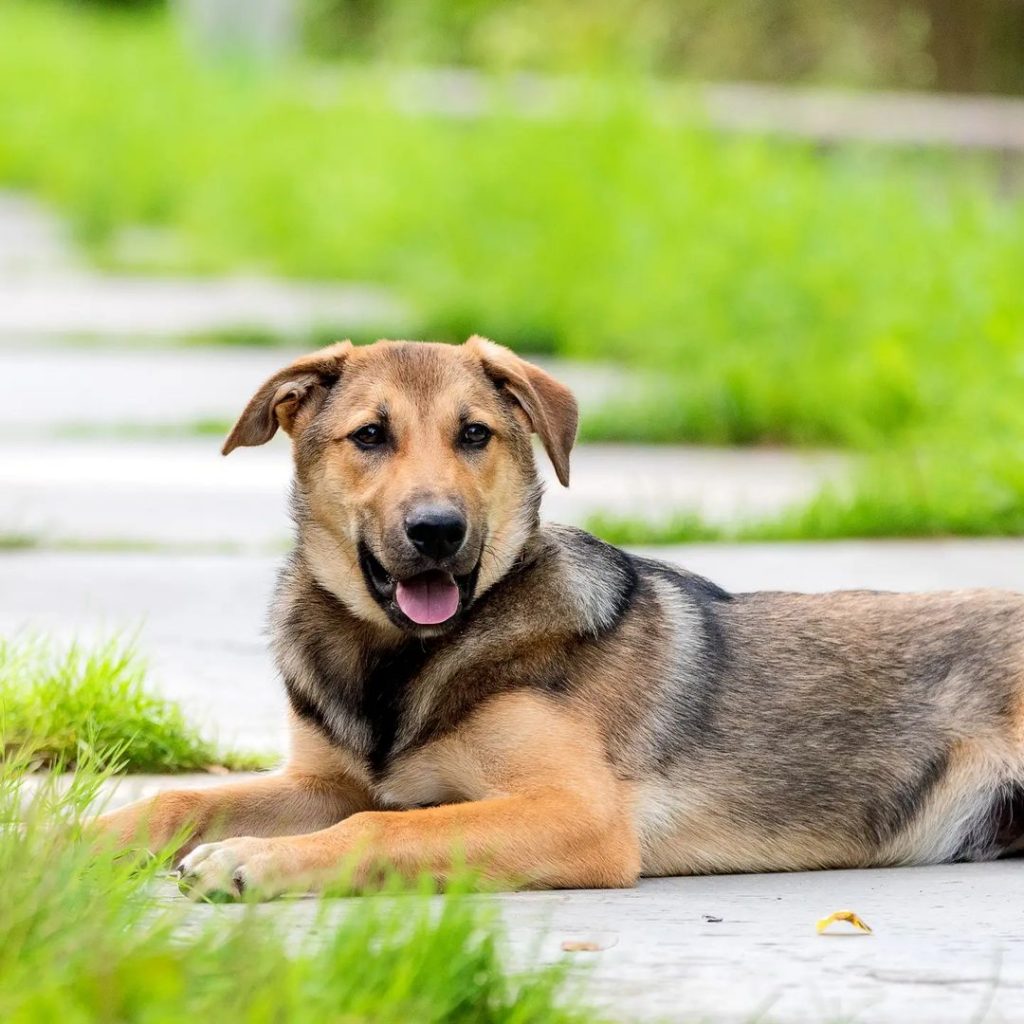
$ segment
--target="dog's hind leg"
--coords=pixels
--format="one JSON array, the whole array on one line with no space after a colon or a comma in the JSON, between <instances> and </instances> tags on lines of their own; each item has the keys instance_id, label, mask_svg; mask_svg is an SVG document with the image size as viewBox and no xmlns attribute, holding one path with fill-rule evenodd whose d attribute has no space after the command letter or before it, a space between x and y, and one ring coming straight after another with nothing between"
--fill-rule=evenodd
<instances>
[{"instance_id":1,"label":"dog's hind leg","mask_svg":"<svg viewBox=\"0 0 1024 1024\"><path fill-rule=\"evenodd\" d=\"M238 835L271 836L299 834L327 828L354 813L373 806L365 787L355 780L344 755L311 727L293 719L291 759L282 771L210 788L169 790L105 814L94 821L92 830L98 841L122 849L141 847L155 853L175 842L175 854L180 857L201 843Z\"/></svg>"}]
</instances>

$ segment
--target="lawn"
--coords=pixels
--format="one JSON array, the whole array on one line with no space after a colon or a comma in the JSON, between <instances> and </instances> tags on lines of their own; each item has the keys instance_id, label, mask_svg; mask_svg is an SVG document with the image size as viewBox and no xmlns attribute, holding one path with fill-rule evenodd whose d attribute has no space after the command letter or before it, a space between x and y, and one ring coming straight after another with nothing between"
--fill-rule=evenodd
<instances>
[{"instance_id":1,"label":"lawn","mask_svg":"<svg viewBox=\"0 0 1024 1024\"><path fill-rule=\"evenodd\" d=\"M84 759L95 767L137 772L182 772L224 768L239 770L267 767L271 761L264 756L219 750L188 722L177 705L155 694L146 684L146 666L130 644L116 639L91 647L73 645L63 648L43 639L0 640L0 753L9 758L30 749L33 764L72 768Z\"/></svg>"},{"instance_id":2,"label":"lawn","mask_svg":"<svg viewBox=\"0 0 1024 1024\"><path fill-rule=\"evenodd\" d=\"M187 1020L298 1024L333 1021L356 1024L580 1024L597 1016L574 1008L563 965L513 973L505 965L500 928L485 905L456 894L431 902L423 894L381 895L343 905L326 900L313 927L307 922L300 935L286 933L287 914L267 914L255 906L191 908L184 898L167 900L166 857L142 867L92 850L79 838L83 810L96 789L96 776L78 775L68 791L44 784L26 804L22 791L25 762L0 762L0 1020L14 1024L107 1021L172 1024Z\"/></svg>"},{"instance_id":3,"label":"lawn","mask_svg":"<svg viewBox=\"0 0 1024 1024\"><path fill-rule=\"evenodd\" d=\"M473 120L410 113L395 101L391 68L299 64L272 76L239 67L200 66L183 52L159 12L130 16L9 0L0 20L0 181L39 193L68 214L81 241L99 263L117 262L119 230L142 222L166 233L155 267L204 272L251 268L304 277L368 280L393 286L416 312L415 334L454 339L477 330L523 349L626 363L654 375L648 386L586 420L583 438L742 444L828 445L868 454L853 489L786 518L803 535L904 532L1019 532L1024 495L1024 288L1024 198L998 189L993 167L951 154L792 144L715 135L683 100L670 104L644 79L578 80L549 115L524 117L511 107L499 78L491 81L494 109Z\"/></svg>"},{"instance_id":4,"label":"lawn","mask_svg":"<svg viewBox=\"0 0 1024 1024\"><path fill-rule=\"evenodd\" d=\"M829 485L807 502L771 516L725 526L708 521L686 509L663 519L616 517L602 514L592 517L586 525L594 533L622 546L718 541L787 541L856 538L974 536L1024 536L1024 463L1018 450L985 440L973 446L959 438L939 437L940 444L874 454L858 469L847 486Z\"/></svg>"}]
</instances>

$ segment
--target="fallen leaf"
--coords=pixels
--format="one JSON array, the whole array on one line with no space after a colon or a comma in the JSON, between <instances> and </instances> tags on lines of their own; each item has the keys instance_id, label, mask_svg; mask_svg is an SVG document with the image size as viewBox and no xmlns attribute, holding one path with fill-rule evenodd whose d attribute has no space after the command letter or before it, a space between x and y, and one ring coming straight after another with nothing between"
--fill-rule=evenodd
<instances>
[{"instance_id":1,"label":"fallen leaf","mask_svg":"<svg viewBox=\"0 0 1024 1024\"><path fill-rule=\"evenodd\" d=\"M603 947L598 943L590 941L566 940L561 943L561 949L566 952L591 952L600 951Z\"/></svg>"},{"instance_id":2,"label":"fallen leaf","mask_svg":"<svg viewBox=\"0 0 1024 1024\"><path fill-rule=\"evenodd\" d=\"M817 934L824 934L829 927L838 922L846 922L859 932L867 934L873 933L871 927L853 911L847 910L839 910L819 920L816 925Z\"/></svg>"}]
</instances>

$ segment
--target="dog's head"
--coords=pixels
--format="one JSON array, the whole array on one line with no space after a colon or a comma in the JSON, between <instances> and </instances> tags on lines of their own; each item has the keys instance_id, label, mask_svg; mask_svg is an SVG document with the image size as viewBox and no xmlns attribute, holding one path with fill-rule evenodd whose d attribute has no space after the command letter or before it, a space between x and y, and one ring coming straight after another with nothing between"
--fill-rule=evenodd
<instances>
[{"instance_id":1,"label":"dog's head","mask_svg":"<svg viewBox=\"0 0 1024 1024\"><path fill-rule=\"evenodd\" d=\"M461 346L385 341L358 348L345 341L304 357L272 376L253 396L225 443L224 454L239 446L265 444L280 426L292 437L296 471L296 508L304 554L317 579L362 618L424 636L441 632L508 571L537 524L540 495L530 436L537 432L563 485L568 485L569 457L577 427L577 406L570 391L548 374L492 342L475 336Z\"/></svg>"}]
</instances>

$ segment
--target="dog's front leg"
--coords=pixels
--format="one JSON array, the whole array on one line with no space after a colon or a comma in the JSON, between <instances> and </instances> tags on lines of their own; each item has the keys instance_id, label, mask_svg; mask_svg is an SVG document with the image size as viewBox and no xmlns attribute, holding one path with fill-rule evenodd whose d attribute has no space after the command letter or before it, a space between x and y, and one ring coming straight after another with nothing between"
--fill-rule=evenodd
<instances>
[{"instance_id":1,"label":"dog's front leg","mask_svg":"<svg viewBox=\"0 0 1024 1024\"><path fill-rule=\"evenodd\" d=\"M277 838L243 837L200 846L184 859L181 872L197 893L251 889L261 895L322 888L335 880L348 880L358 886L378 877L382 868L410 877L428 874L443 881L462 865L505 884L545 887L612 887L633 885L640 871L640 849L633 818L631 788L617 778L607 759L600 733L586 720L570 715L560 703L535 695L512 693L488 702L450 736L413 756L392 777L392 784L400 786L400 777L419 778L423 772L442 781L442 791L463 792L467 801L411 810L359 812L333 827L315 833Z\"/></svg>"},{"instance_id":2,"label":"dog's front leg","mask_svg":"<svg viewBox=\"0 0 1024 1024\"><path fill-rule=\"evenodd\" d=\"M409 811L360 813L331 828L312 834L279 838L243 837L197 847L182 863L182 876L198 895L218 890L238 894L248 889L266 897L282 892L318 889L345 876L357 886L377 877L382 870L394 870L411 879L426 874L442 882L462 865L505 885L550 888L624 887L634 885L640 870L639 844L628 822L618 814L595 813L574 794L555 790Z\"/></svg>"},{"instance_id":3,"label":"dog's front leg","mask_svg":"<svg viewBox=\"0 0 1024 1024\"><path fill-rule=\"evenodd\" d=\"M181 857L200 843L241 835L268 837L312 832L326 828L374 805L364 785L355 780L356 771L343 753L313 729L294 717L291 723L292 752L287 765L282 772L204 789L169 790L102 815L92 823L91 830L97 841L121 849L144 847L155 854L177 840L176 857Z\"/></svg>"},{"instance_id":4,"label":"dog's front leg","mask_svg":"<svg viewBox=\"0 0 1024 1024\"><path fill-rule=\"evenodd\" d=\"M118 849L142 847L156 854L177 839L176 855L181 856L199 844L238 834L261 836L288 835L322 829L369 805L369 801L343 780L286 772L205 789L169 790L102 815L93 824L91 830L99 843L111 845Z\"/></svg>"}]
</instances>

